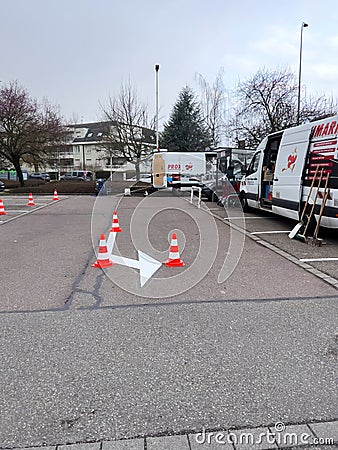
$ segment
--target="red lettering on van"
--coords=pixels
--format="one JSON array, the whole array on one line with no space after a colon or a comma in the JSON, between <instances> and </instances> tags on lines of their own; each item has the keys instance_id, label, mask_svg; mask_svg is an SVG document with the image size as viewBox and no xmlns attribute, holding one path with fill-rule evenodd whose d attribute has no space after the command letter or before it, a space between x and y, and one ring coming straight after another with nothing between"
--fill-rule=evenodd
<instances>
[{"instance_id":1,"label":"red lettering on van","mask_svg":"<svg viewBox=\"0 0 338 450\"><path fill-rule=\"evenodd\" d=\"M330 123L327 123L324 128L323 133L322 131L322 136L324 136L328 135L328 131L330 126Z\"/></svg>"},{"instance_id":2,"label":"red lettering on van","mask_svg":"<svg viewBox=\"0 0 338 450\"><path fill-rule=\"evenodd\" d=\"M338 123L335 121L333 121L325 124L320 124L312 128L313 132L313 138L317 137L330 135L338 133Z\"/></svg>"},{"instance_id":3,"label":"red lettering on van","mask_svg":"<svg viewBox=\"0 0 338 450\"><path fill-rule=\"evenodd\" d=\"M319 124L321 125L317 125L314 133L314 137L317 137L322 135L322 133L324 126L323 124Z\"/></svg>"},{"instance_id":4,"label":"red lettering on van","mask_svg":"<svg viewBox=\"0 0 338 450\"><path fill-rule=\"evenodd\" d=\"M331 122L329 129L329 133L327 134L333 134L336 126L337 125L336 121L332 121L334 122Z\"/></svg>"}]
</instances>

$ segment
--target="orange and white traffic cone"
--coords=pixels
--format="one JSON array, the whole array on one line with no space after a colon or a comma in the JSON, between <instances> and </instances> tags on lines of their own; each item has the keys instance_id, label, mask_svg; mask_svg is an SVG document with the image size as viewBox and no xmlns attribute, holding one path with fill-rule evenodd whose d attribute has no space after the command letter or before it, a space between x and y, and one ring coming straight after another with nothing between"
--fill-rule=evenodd
<instances>
[{"instance_id":1,"label":"orange and white traffic cone","mask_svg":"<svg viewBox=\"0 0 338 450\"><path fill-rule=\"evenodd\" d=\"M5 215L7 214L4 208L3 202L1 198L0 201L0 215Z\"/></svg>"},{"instance_id":2,"label":"orange and white traffic cone","mask_svg":"<svg viewBox=\"0 0 338 450\"><path fill-rule=\"evenodd\" d=\"M178 249L177 238L176 233L173 233L169 252L169 259L165 262L165 266L170 267L176 267L185 266L185 264L180 258L179 250Z\"/></svg>"},{"instance_id":3,"label":"orange and white traffic cone","mask_svg":"<svg viewBox=\"0 0 338 450\"><path fill-rule=\"evenodd\" d=\"M27 205L28 206L35 206L35 205L32 194L31 192L29 195L29 201Z\"/></svg>"},{"instance_id":4,"label":"orange and white traffic cone","mask_svg":"<svg viewBox=\"0 0 338 450\"><path fill-rule=\"evenodd\" d=\"M122 229L120 228L118 219L116 210L114 210L112 224L112 229L111 227L110 232L122 232Z\"/></svg>"},{"instance_id":5,"label":"orange and white traffic cone","mask_svg":"<svg viewBox=\"0 0 338 450\"><path fill-rule=\"evenodd\" d=\"M106 242L105 235L101 233L100 238L97 261L91 265L93 266L91 267L101 268L105 268L109 267L113 265L109 258L108 250Z\"/></svg>"},{"instance_id":6,"label":"orange and white traffic cone","mask_svg":"<svg viewBox=\"0 0 338 450\"><path fill-rule=\"evenodd\" d=\"M59 200L57 191L55 188L54 193L53 200L56 201L58 201Z\"/></svg>"}]
</instances>

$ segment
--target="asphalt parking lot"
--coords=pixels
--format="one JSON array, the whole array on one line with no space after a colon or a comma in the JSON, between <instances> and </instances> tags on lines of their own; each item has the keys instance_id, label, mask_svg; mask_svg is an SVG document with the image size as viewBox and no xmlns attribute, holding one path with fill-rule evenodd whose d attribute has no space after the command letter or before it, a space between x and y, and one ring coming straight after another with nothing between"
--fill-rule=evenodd
<instances>
[{"instance_id":1,"label":"asphalt parking lot","mask_svg":"<svg viewBox=\"0 0 338 450\"><path fill-rule=\"evenodd\" d=\"M51 205L56 202L53 199L53 194L49 195L43 195L33 196L33 200L34 206L29 206L29 195L7 195L0 196L3 202L4 210L6 214L0 216L0 225L6 223L24 215L29 214L33 212L46 206ZM62 198L65 199L64 195ZM61 200L61 197L58 198Z\"/></svg>"},{"instance_id":2,"label":"asphalt parking lot","mask_svg":"<svg viewBox=\"0 0 338 450\"><path fill-rule=\"evenodd\" d=\"M331 423L336 418L334 365L337 348L335 309L338 289L333 284L299 264L296 253L287 252L286 242L293 247L284 233L254 234L263 231L287 231L291 222L250 213L243 218L236 210L229 213L212 203L204 203L201 210L184 198L106 196L100 199L90 196L68 196L57 202L37 197L37 206L0 225L2 255L0 262L2 289L0 312L4 332L0 337L0 358L3 363L0 372L1 410L0 448L58 446L69 444L107 445L116 441L128 445L127 438L156 437L197 433L204 429L241 429L271 426L278 421L301 428L306 423ZM91 266L96 260L100 233L110 233L113 210L117 210L121 232L116 235L116 248L123 257L135 259L137 248L162 262L167 259L171 232L177 231L180 254L186 265L174 268L161 266L141 289L139 270L117 265L101 270ZM317 252L324 248L308 248L307 244L296 242L297 247ZM19 206L28 200L13 199ZM330 247L335 248L336 242L333 236Z\"/></svg>"},{"instance_id":3,"label":"asphalt parking lot","mask_svg":"<svg viewBox=\"0 0 338 450\"><path fill-rule=\"evenodd\" d=\"M245 218L245 223L243 223L241 211L239 209L231 210L227 210L220 206L207 202L204 207L210 209L213 214L226 222L239 225L245 233L257 242L270 244L281 252L290 257L301 266L308 269L313 269L322 272L324 278L327 274L327 281L336 285L336 281L338 277L338 234L336 230L321 228L318 236L322 242L321 246L315 246L310 243L306 243L301 240L291 239L287 236L297 223L290 219L262 211L257 211L253 210L244 214ZM236 217L236 211L240 212L238 219Z\"/></svg>"}]
</instances>

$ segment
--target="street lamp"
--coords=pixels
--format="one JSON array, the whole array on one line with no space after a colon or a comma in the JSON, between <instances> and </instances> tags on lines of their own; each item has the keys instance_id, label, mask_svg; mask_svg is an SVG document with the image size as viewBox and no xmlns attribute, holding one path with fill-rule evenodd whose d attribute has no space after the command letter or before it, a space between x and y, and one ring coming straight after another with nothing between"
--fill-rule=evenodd
<instances>
[{"instance_id":1,"label":"street lamp","mask_svg":"<svg viewBox=\"0 0 338 450\"><path fill-rule=\"evenodd\" d=\"M159 119L158 112L158 77L159 67L161 67L157 64L155 65L156 81L156 121L156 148L158 152L159 150L159 138L158 123Z\"/></svg>"},{"instance_id":2,"label":"street lamp","mask_svg":"<svg viewBox=\"0 0 338 450\"><path fill-rule=\"evenodd\" d=\"M303 21L301 26L300 45L300 51L299 66L299 70L298 89L298 99L297 118L297 125L299 125L300 117L300 101L301 81L301 75L302 55L302 47L303 29L306 27L308 27L308 24L304 22Z\"/></svg>"}]
</instances>

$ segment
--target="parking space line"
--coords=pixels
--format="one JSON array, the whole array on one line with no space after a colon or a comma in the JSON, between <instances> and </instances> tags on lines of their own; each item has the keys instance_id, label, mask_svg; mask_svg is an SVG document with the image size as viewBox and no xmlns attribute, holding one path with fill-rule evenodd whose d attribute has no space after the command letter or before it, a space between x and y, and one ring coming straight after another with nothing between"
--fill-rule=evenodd
<instances>
[{"instance_id":1,"label":"parking space line","mask_svg":"<svg viewBox=\"0 0 338 450\"><path fill-rule=\"evenodd\" d=\"M310 262L331 261L338 261L338 257L333 257L331 258L307 258L299 259L299 261L304 262Z\"/></svg>"},{"instance_id":2,"label":"parking space line","mask_svg":"<svg viewBox=\"0 0 338 450\"><path fill-rule=\"evenodd\" d=\"M250 234L254 235L269 234L279 234L290 233L290 230L276 230L274 231L263 231L251 232Z\"/></svg>"},{"instance_id":3,"label":"parking space line","mask_svg":"<svg viewBox=\"0 0 338 450\"><path fill-rule=\"evenodd\" d=\"M243 214L243 216L229 217L224 217L224 220L243 220L243 217L245 220L252 219L267 219L267 217L255 216L249 217L248 217ZM268 217L270 219L277 219L277 217Z\"/></svg>"},{"instance_id":4,"label":"parking space line","mask_svg":"<svg viewBox=\"0 0 338 450\"><path fill-rule=\"evenodd\" d=\"M31 210L15 210L17 209L13 210L8 210L6 207L6 213L21 213L19 212L24 213L29 211Z\"/></svg>"},{"instance_id":5,"label":"parking space line","mask_svg":"<svg viewBox=\"0 0 338 450\"><path fill-rule=\"evenodd\" d=\"M48 206L53 205L60 202L61 201L66 199L68 197L64 197L66 198L61 199L60 198L58 202L52 201L47 202L49 203L40 204L40 206L35 207L29 210L22 210L21 213L14 216L5 220L0 220L0 225L4 225L7 223L24 216L32 213ZM11 210L12 214L13 213L20 211L21 210ZM5 212L10 212L8 211L7 211Z\"/></svg>"}]
</instances>

